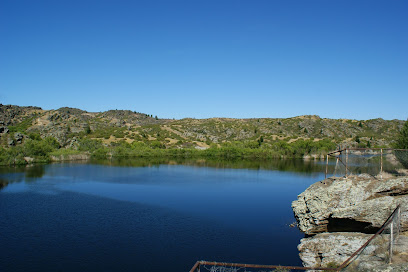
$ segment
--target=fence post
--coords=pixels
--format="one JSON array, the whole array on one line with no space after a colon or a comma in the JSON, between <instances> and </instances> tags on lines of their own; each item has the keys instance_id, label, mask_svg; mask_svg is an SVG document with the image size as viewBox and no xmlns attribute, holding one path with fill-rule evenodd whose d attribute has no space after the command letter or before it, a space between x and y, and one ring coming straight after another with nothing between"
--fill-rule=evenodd
<instances>
[{"instance_id":1,"label":"fence post","mask_svg":"<svg viewBox=\"0 0 408 272\"><path fill-rule=\"evenodd\" d=\"M381 147L381 155L380 159L381 157L380 162L380 177L382 180L383 165L383 150Z\"/></svg>"},{"instance_id":2,"label":"fence post","mask_svg":"<svg viewBox=\"0 0 408 272\"><path fill-rule=\"evenodd\" d=\"M348 148L346 148L345 152L346 150L346 156L345 171L345 175L347 179L348 173Z\"/></svg>"},{"instance_id":3,"label":"fence post","mask_svg":"<svg viewBox=\"0 0 408 272\"><path fill-rule=\"evenodd\" d=\"M329 155L326 155L326 165L325 176L325 180L327 178L328 168L328 159Z\"/></svg>"},{"instance_id":4,"label":"fence post","mask_svg":"<svg viewBox=\"0 0 408 272\"><path fill-rule=\"evenodd\" d=\"M397 238L400 233L401 221L401 209L399 205L398 210L397 217L398 215L397 222L397 228L398 232L397 233Z\"/></svg>"},{"instance_id":5,"label":"fence post","mask_svg":"<svg viewBox=\"0 0 408 272\"><path fill-rule=\"evenodd\" d=\"M393 229L393 225L394 221L393 223L395 217L393 217L391 221L390 232L390 236L389 253L389 264L393 263L392 262L393 248L393 240L394 236Z\"/></svg>"}]
</instances>

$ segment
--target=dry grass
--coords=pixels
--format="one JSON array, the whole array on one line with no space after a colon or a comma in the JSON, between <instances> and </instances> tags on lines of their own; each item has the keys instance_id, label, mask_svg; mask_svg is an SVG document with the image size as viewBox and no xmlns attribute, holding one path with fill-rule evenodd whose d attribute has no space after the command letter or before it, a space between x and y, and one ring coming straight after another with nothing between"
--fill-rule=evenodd
<instances>
[{"instance_id":1,"label":"dry grass","mask_svg":"<svg viewBox=\"0 0 408 272\"><path fill-rule=\"evenodd\" d=\"M192 142L198 145L197 146L204 148L208 148L211 147L207 144L203 142L195 141Z\"/></svg>"}]
</instances>

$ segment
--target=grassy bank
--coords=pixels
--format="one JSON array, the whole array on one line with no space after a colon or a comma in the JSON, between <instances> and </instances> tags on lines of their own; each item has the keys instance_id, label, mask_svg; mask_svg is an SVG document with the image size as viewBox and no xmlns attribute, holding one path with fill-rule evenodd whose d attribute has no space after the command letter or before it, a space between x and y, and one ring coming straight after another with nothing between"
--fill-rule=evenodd
<instances>
[{"instance_id":1,"label":"grassy bank","mask_svg":"<svg viewBox=\"0 0 408 272\"><path fill-rule=\"evenodd\" d=\"M167 148L158 142L144 143L146 142L138 142L128 143L124 141L118 142L114 142L108 145L99 140L85 138L78 140L77 144L71 148L61 148L56 140L51 137L42 138L38 137L31 137L21 144L6 148L0 148L0 165L14 165L31 163L36 162L49 162L53 160L61 160L78 157L79 158L90 157L101 158L140 157L194 158L247 159L251 160L279 158L301 158L307 155L320 155L325 154L329 151L335 149L336 144L329 140L316 141L300 139L291 143L279 140L265 144L259 141L233 142L217 145L213 144L207 149L201 150L194 147L178 148Z\"/></svg>"}]
</instances>

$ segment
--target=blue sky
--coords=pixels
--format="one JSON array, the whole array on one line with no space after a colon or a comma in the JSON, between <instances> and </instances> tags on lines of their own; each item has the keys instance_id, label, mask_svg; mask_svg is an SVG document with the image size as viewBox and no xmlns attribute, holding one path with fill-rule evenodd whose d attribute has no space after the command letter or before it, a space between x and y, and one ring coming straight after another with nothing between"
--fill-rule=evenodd
<instances>
[{"instance_id":1,"label":"blue sky","mask_svg":"<svg viewBox=\"0 0 408 272\"><path fill-rule=\"evenodd\" d=\"M256 117L290 117L312 113L329 118L370 119L380 117L386 119L408 119L408 1L310 0L246 0L162 0L141 1L69 0L47 1L1 0L0 5L0 103L25 106L30 105L51 109L67 106L80 108L89 111L103 111L111 109L126 109L156 115L162 118L198 118L221 117L247 118Z\"/></svg>"}]
</instances>

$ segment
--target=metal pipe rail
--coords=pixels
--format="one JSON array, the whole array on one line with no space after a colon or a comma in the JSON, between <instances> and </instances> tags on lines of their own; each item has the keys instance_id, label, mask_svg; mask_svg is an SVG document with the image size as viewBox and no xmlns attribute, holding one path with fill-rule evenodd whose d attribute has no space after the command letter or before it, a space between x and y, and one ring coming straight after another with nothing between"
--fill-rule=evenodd
<instances>
[{"instance_id":1,"label":"metal pipe rail","mask_svg":"<svg viewBox=\"0 0 408 272\"><path fill-rule=\"evenodd\" d=\"M280 269L301 270L312 270L331 271L338 271L338 269L336 268L324 268L322 267L318 268L304 267L292 266L270 265L249 264L235 263L216 262L206 261L197 261L194 265L190 271L190 272L194 272L198 269L199 269L201 265L223 266L231 267L252 268L274 269Z\"/></svg>"}]
</instances>

